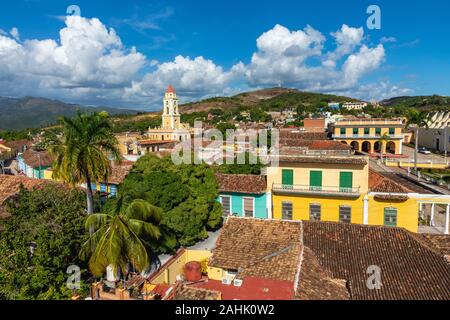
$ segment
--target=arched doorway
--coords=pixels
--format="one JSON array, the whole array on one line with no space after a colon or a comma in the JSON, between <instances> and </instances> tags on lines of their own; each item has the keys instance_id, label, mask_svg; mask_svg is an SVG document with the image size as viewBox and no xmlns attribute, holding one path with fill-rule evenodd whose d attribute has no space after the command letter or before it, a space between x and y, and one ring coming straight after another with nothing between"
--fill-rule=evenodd
<instances>
[{"instance_id":1,"label":"arched doorway","mask_svg":"<svg viewBox=\"0 0 450 320\"><path fill-rule=\"evenodd\" d=\"M374 151L378 153L381 153L381 143L378 141L377 140L374 144Z\"/></svg>"},{"instance_id":2,"label":"arched doorway","mask_svg":"<svg viewBox=\"0 0 450 320\"><path fill-rule=\"evenodd\" d=\"M368 153L372 152L371 151L371 145L369 141L364 141L362 144L362 151Z\"/></svg>"},{"instance_id":3,"label":"arched doorway","mask_svg":"<svg viewBox=\"0 0 450 320\"><path fill-rule=\"evenodd\" d=\"M352 141L354 142L350 142L352 143L350 144L353 150L358 151L359 151L359 143L356 141Z\"/></svg>"},{"instance_id":4,"label":"arched doorway","mask_svg":"<svg viewBox=\"0 0 450 320\"><path fill-rule=\"evenodd\" d=\"M396 154L396 146L394 142L391 141L387 143L386 147L386 151L387 153Z\"/></svg>"}]
</instances>

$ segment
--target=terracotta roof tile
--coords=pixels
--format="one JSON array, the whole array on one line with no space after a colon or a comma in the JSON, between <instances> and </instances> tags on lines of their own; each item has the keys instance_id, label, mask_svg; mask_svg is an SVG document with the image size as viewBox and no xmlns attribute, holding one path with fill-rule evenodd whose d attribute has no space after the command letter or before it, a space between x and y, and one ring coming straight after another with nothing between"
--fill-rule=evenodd
<instances>
[{"instance_id":1,"label":"terracotta roof tile","mask_svg":"<svg viewBox=\"0 0 450 320\"><path fill-rule=\"evenodd\" d=\"M9 199L19 193L21 184L27 189L30 190L37 188L41 188L52 183L56 183L56 182L45 180L32 179L30 178L19 176L0 175L0 218L4 218L8 215L3 205Z\"/></svg>"},{"instance_id":2,"label":"terracotta roof tile","mask_svg":"<svg viewBox=\"0 0 450 320\"><path fill-rule=\"evenodd\" d=\"M220 291L211 290L183 285L181 285L176 288L176 291L173 300L221 300L222 295Z\"/></svg>"},{"instance_id":3,"label":"terracotta roof tile","mask_svg":"<svg viewBox=\"0 0 450 320\"><path fill-rule=\"evenodd\" d=\"M319 261L320 265L334 278L347 280L351 299L362 300L388 300L392 299L433 300L450 300L450 266L442 256L415 235L403 229L378 226L369 226L350 224L315 222L304 222L304 245L310 248ZM367 286L368 275L367 268L374 265L380 267L381 273L381 289L370 290Z\"/></svg>"},{"instance_id":4,"label":"terracotta roof tile","mask_svg":"<svg viewBox=\"0 0 450 320\"><path fill-rule=\"evenodd\" d=\"M301 248L301 222L250 219L244 218L229 217L225 225L222 229L211 257L209 261L210 266L226 269L235 270L239 270L240 276L251 276L269 279L290 281L294 282L298 267Z\"/></svg>"},{"instance_id":5,"label":"terracotta roof tile","mask_svg":"<svg viewBox=\"0 0 450 320\"><path fill-rule=\"evenodd\" d=\"M387 193L408 193L412 192L412 191L401 185L397 183L391 179L373 170L369 170L369 187L370 191L374 192Z\"/></svg>"},{"instance_id":6,"label":"terracotta roof tile","mask_svg":"<svg viewBox=\"0 0 450 320\"><path fill-rule=\"evenodd\" d=\"M119 165L116 164L112 165L111 169L111 173L108 179L108 183L114 184L118 185L122 183L131 170L133 166L127 163L123 163Z\"/></svg>"},{"instance_id":7,"label":"terracotta roof tile","mask_svg":"<svg viewBox=\"0 0 450 320\"><path fill-rule=\"evenodd\" d=\"M48 167L52 165L54 158L46 151L37 151L30 149L22 153L22 157L25 163L29 166L30 166L34 168L38 168L40 166L44 167Z\"/></svg>"},{"instance_id":8,"label":"terracotta roof tile","mask_svg":"<svg viewBox=\"0 0 450 320\"><path fill-rule=\"evenodd\" d=\"M267 188L266 177L259 175L248 175L226 174L216 174L216 179L218 183L220 192L234 192L238 193L259 194L265 193Z\"/></svg>"}]
</instances>

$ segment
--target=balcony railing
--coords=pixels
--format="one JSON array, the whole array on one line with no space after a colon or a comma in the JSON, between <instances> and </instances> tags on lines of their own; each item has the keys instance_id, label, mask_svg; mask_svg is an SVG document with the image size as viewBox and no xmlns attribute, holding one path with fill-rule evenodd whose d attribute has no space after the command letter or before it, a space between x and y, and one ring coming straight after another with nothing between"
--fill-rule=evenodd
<instances>
[{"instance_id":1,"label":"balcony railing","mask_svg":"<svg viewBox=\"0 0 450 320\"><path fill-rule=\"evenodd\" d=\"M288 194L307 195L311 195L313 194L325 196L330 196L353 197L360 197L360 187L348 188L337 186L323 186L321 187L305 185L292 185L278 184L274 183L272 188L274 193Z\"/></svg>"},{"instance_id":2,"label":"balcony railing","mask_svg":"<svg viewBox=\"0 0 450 320\"><path fill-rule=\"evenodd\" d=\"M371 135L355 135L351 134L349 135L333 135L332 137L335 139L379 139L383 136L379 134ZM388 135L389 139L402 139L405 137L402 135Z\"/></svg>"}]
</instances>

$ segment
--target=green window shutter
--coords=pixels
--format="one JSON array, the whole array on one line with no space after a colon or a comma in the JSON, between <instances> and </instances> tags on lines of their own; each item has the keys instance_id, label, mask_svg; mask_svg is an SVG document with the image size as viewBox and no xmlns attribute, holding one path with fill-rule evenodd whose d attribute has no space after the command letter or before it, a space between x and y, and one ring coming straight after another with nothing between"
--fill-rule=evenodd
<instances>
[{"instance_id":1,"label":"green window shutter","mask_svg":"<svg viewBox=\"0 0 450 320\"><path fill-rule=\"evenodd\" d=\"M394 135L395 133L395 128L389 128L389 135Z\"/></svg>"},{"instance_id":2,"label":"green window shutter","mask_svg":"<svg viewBox=\"0 0 450 320\"><path fill-rule=\"evenodd\" d=\"M357 136L359 131L358 128L353 128L353 135L356 136Z\"/></svg>"},{"instance_id":3,"label":"green window shutter","mask_svg":"<svg viewBox=\"0 0 450 320\"><path fill-rule=\"evenodd\" d=\"M342 192L351 191L353 187L353 173L351 172L340 172L340 180L339 185L341 193Z\"/></svg>"},{"instance_id":4,"label":"green window shutter","mask_svg":"<svg viewBox=\"0 0 450 320\"><path fill-rule=\"evenodd\" d=\"M385 208L384 211L384 224L385 226L396 227L397 225L397 209L395 208Z\"/></svg>"},{"instance_id":5,"label":"green window shutter","mask_svg":"<svg viewBox=\"0 0 450 320\"><path fill-rule=\"evenodd\" d=\"M381 135L381 128L376 128L376 133L377 135Z\"/></svg>"},{"instance_id":6,"label":"green window shutter","mask_svg":"<svg viewBox=\"0 0 450 320\"><path fill-rule=\"evenodd\" d=\"M282 169L282 185L292 186L293 184L293 170Z\"/></svg>"},{"instance_id":7,"label":"green window shutter","mask_svg":"<svg viewBox=\"0 0 450 320\"><path fill-rule=\"evenodd\" d=\"M310 171L310 189L313 190L321 190L322 188L322 171Z\"/></svg>"},{"instance_id":8,"label":"green window shutter","mask_svg":"<svg viewBox=\"0 0 450 320\"><path fill-rule=\"evenodd\" d=\"M369 135L370 133L370 128L364 128L364 133L365 135Z\"/></svg>"},{"instance_id":9,"label":"green window shutter","mask_svg":"<svg viewBox=\"0 0 450 320\"><path fill-rule=\"evenodd\" d=\"M340 134L344 136L346 135L346 128L341 128L340 130Z\"/></svg>"}]
</instances>

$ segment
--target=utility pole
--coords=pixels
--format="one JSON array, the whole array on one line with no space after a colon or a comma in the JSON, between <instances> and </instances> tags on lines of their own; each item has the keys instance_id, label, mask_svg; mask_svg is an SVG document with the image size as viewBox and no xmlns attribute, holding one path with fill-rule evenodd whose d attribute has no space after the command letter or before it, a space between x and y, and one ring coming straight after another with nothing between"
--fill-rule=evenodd
<instances>
[{"instance_id":1,"label":"utility pole","mask_svg":"<svg viewBox=\"0 0 450 320\"><path fill-rule=\"evenodd\" d=\"M449 128L448 124L447 124L444 130L445 130L444 148L445 150L444 154L445 158L445 162L447 165L447 159L448 147L447 147L449 142L448 139L448 126Z\"/></svg>"},{"instance_id":2,"label":"utility pole","mask_svg":"<svg viewBox=\"0 0 450 320\"><path fill-rule=\"evenodd\" d=\"M39 168L38 179L41 179L41 155L42 154L38 153L39 164Z\"/></svg>"}]
</instances>

